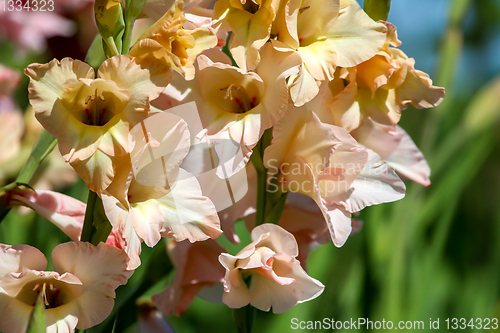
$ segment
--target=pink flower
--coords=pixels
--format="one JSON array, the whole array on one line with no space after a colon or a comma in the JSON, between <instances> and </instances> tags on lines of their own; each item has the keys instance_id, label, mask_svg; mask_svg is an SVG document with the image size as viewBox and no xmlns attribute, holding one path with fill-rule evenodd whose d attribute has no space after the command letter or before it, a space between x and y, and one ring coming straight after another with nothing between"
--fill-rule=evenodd
<instances>
[{"instance_id":1,"label":"pink flower","mask_svg":"<svg viewBox=\"0 0 500 333\"><path fill-rule=\"evenodd\" d=\"M271 224L263 224L253 229L251 234L253 242L248 245L235 256L226 253L219 255L219 260L226 270L224 281L224 287L223 302L231 308L239 308L249 304L263 311L269 311L272 306L274 313L281 313L289 310L297 304L316 298L322 293L324 286L318 281L308 276L296 258L298 254L298 245L293 235L277 225Z\"/></svg>"}]
</instances>

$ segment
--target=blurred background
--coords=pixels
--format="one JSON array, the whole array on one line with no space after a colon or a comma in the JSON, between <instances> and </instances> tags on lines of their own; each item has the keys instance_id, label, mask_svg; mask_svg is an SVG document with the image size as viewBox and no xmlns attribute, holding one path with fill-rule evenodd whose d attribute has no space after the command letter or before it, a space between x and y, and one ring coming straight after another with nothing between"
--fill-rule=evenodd
<instances>
[{"instance_id":1,"label":"blurred background","mask_svg":"<svg viewBox=\"0 0 500 333\"><path fill-rule=\"evenodd\" d=\"M431 185L427 188L407 181L407 195L402 201L366 208L358 218L364 221L363 229L341 248L326 244L313 251L307 262L308 273L326 286L324 293L313 301L298 305L288 312L280 315L259 312L255 324L256 332L292 332L291 323L292 317L304 322L331 318L342 321L360 318L391 321L424 321L427 329L429 320L440 320L440 331L447 332L445 318L500 318L500 6L499 0L393 0L388 20L397 27L402 50L416 61L416 68L429 74L436 85L446 87L446 99L436 109L416 110L411 107L404 111L400 124L411 136L424 153L431 167ZM91 0L55 0L55 12L37 13L13 13L0 11L0 64L15 69L19 74L31 62L43 63L68 56L82 60L96 33ZM18 87L9 94L0 95L0 181L2 185L13 180L28 157L34 139L40 130L28 108L27 77L20 75ZM12 244L25 243L37 246L47 255L54 246L68 238L55 227L35 214L20 210L12 212L0 226L0 242ZM231 310L222 304L213 304L197 298L183 316L167 318L178 332L236 332ZM54 189L86 201L87 189L53 152L54 158L45 164L36 187ZM143 264L129 283L143 286L118 292L139 297L148 289L147 265ZM143 263L154 257L153 249L144 248ZM241 221L236 226L244 244L247 238ZM169 278L164 278L145 295L168 284ZM23 141L16 151L13 147L20 137ZM21 110L25 118L11 115ZM133 325L127 332L136 332ZM466 332L478 331L467 327Z\"/></svg>"}]
</instances>

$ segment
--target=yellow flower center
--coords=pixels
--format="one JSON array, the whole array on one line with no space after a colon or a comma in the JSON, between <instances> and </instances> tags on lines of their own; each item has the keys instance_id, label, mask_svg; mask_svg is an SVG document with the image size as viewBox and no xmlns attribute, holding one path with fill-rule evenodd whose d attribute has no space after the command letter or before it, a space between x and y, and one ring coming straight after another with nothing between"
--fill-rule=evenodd
<instances>
[{"instance_id":1,"label":"yellow flower center","mask_svg":"<svg viewBox=\"0 0 500 333\"><path fill-rule=\"evenodd\" d=\"M234 102L233 112L238 113L245 113L253 108L258 104L256 96L250 98L245 88L242 86L234 84L230 84L230 85L220 90L226 92L223 99L229 100Z\"/></svg>"},{"instance_id":2,"label":"yellow flower center","mask_svg":"<svg viewBox=\"0 0 500 333\"><path fill-rule=\"evenodd\" d=\"M97 80L79 81L73 80L65 84L66 91L61 100L66 109L70 111L78 120L84 124L92 126L104 126L112 119L114 115L122 112L129 101L129 93L124 89L118 87L115 82L98 79Z\"/></svg>"}]
</instances>

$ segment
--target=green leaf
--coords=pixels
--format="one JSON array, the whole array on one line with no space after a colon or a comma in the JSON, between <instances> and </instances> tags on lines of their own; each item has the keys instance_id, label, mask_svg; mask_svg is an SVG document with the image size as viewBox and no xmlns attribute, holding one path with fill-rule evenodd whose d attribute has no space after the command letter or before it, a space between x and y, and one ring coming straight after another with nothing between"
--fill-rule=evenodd
<instances>
[{"instance_id":1,"label":"green leaf","mask_svg":"<svg viewBox=\"0 0 500 333\"><path fill-rule=\"evenodd\" d=\"M105 213L101 198L94 192L89 190L87 205L81 237L81 241L89 242L97 246L101 242L105 242L111 231L112 227Z\"/></svg>"},{"instance_id":2,"label":"green leaf","mask_svg":"<svg viewBox=\"0 0 500 333\"><path fill-rule=\"evenodd\" d=\"M28 324L27 333L46 333L46 321L45 306L43 300L43 295L41 292L38 296L35 306L32 313Z\"/></svg>"},{"instance_id":3,"label":"green leaf","mask_svg":"<svg viewBox=\"0 0 500 333\"><path fill-rule=\"evenodd\" d=\"M106 54L105 56L102 40L101 34L97 34L92 43L89 49L85 58L85 62L89 64L91 66L97 71L97 70L100 66L106 59Z\"/></svg>"}]
</instances>

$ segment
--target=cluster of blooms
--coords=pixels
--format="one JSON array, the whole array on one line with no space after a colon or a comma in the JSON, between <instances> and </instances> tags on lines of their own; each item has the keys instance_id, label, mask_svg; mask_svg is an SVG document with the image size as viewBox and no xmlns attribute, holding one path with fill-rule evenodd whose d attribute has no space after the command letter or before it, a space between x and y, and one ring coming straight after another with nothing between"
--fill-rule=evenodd
<instances>
[{"instance_id":1,"label":"cluster of blooms","mask_svg":"<svg viewBox=\"0 0 500 333\"><path fill-rule=\"evenodd\" d=\"M399 175L428 186L430 171L424 157L404 130L397 126L402 110L409 104L421 109L438 105L444 97L444 89L434 86L426 74L415 69L413 60L400 51L395 27L387 22L374 22L354 0L218 0L211 10L206 2L176 0L160 18L156 16L167 1L147 2L142 13L157 20L124 55L115 55L104 61L97 72L84 62L68 58L29 66L24 73L30 78L29 97L37 119L58 141L59 152L101 200L112 230L107 242L96 247L80 241L86 205L73 198L51 191L19 189L10 195L11 205L25 205L35 210L67 233L75 242L59 245L53 252L55 272L42 272L40 253L30 247L2 245L0 276L0 329L6 333L20 330L12 324L13 312L24 323L38 293L44 292L49 325L56 325L59 332L96 325L110 313L115 287L126 282L132 271L140 265L141 243L154 247L162 237L173 238L168 247L177 274L168 289L152 297L154 304L166 315L183 313L200 290L223 282L222 302L235 309L249 304L264 311L283 312L322 293L324 286L305 272L305 261L312 248L331 241L341 247L350 235L361 228L361 222L350 218L366 206L400 200L406 189ZM232 223L244 217L253 241L233 257L214 240L223 232L230 241L239 242ZM213 169L209 176L229 185L236 178L247 183L242 195L236 185L229 189L231 204L221 202L219 189L211 190L201 176ZM197 108L199 129L183 107L189 103ZM258 191L265 191L264 214L256 199ZM228 35L231 58L221 51ZM120 1L103 1L109 10ZM259 179L267 180L267 189L258 186ZM289 192L286 203L278 203ZM273 136L266 142L270 128Z\"/></svg>"}]
</instances>

